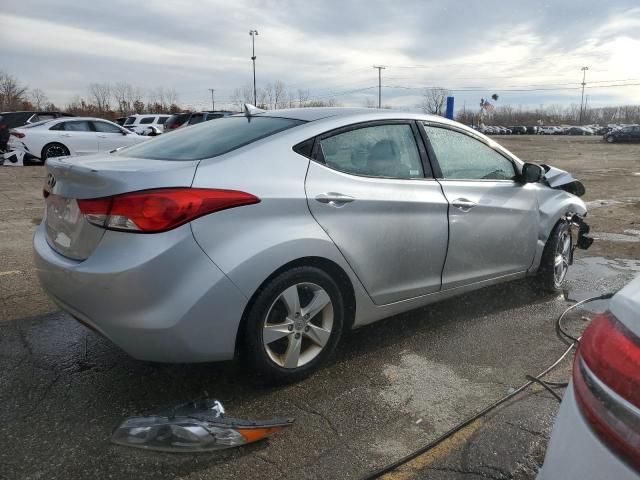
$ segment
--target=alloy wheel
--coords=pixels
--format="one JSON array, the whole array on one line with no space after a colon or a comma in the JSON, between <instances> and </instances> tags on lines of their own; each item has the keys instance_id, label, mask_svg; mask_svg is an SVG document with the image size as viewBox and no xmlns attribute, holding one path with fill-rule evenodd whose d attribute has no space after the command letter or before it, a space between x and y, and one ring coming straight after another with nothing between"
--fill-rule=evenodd
<instances>
[{"instance_id":1,"label":"alloy wheel","mask_svg":"<svg viewBox=\"0 0 640 480\"><path fill-rule=\"evenodd\" d=\"M271 306L264 320L262 335L263 343L266 353L273 362L282 368L293 369L303 366L317 357L322 351L329 341L333 326L334 314L332 301L327 292L317 284L306 282L296 284L281 292Z\"/></svg>"},{"instance_id":2,"label":"alloy wheel","mask_svg":"<svg viewBox=\"0 0 640 480\"><path fill-rule=\"evenodd\" d=\"M67 150L64 146L60 145L50 145L45 151L45 158L51 158L56 157L65 156L69 154Z\"/></svg>"},{"instance_id":3,"label":"alloy wheel","mask_svg":"<svg viewBox=\"0 0 640 480\"><path fill-rule=\"evenodd\" d=\"M564 280L568 271L571 253L571 237L568 230L562 230L559 237L554 258L554 279L556 286L560 286Z\"/></svg>"}]
</instances>

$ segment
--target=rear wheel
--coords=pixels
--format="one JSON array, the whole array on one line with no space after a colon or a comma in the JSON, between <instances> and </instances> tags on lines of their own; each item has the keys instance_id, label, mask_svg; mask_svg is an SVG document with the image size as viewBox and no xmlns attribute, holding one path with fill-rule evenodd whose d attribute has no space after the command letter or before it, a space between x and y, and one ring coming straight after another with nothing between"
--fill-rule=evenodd
<instances>
[{"instance_id":1,"label":"rear wheel","mask_svg":"<svg viewBox=\"0 0 640 480\"><path fill-rule=\"evenodd\" d=\"M314 267L297 267L281 274L269 282L259 293L247 315L245 333L247 359L258 374L275 383L286 383L299 380L307 376L317 369L335 349L341 335L344 321L344 301L336 282L324 271Z\"/></svg>"},{"instance_id":2,"label":"rear wheel","mask_svg":"<svg viewBox=\"0 0 640 480\"><path fill-rule=\"evenodd\" d=\"M612 136L608 136L606 139L608 143L613 143L615 142L615 138Z\"/></svg>"},{"instance_id":3,"label":"rear wheel","mask_svg":"<svg viewBox=\"0 0 640 480\"><path fill-rule=\"evenodd\" d=\"M554 228L545 246L538 272L535 278L535 283L538 288L543 291L552 293L561 291L565 282L572 254L571 250L572 242L571 231L568 223L563 220L558 223Z\"/></svg>"},{"instance_id":4,"label":"rear wheel","mask_svg":"<svg viewBox=\"0 0 640 480\"><path fill-rule=\"evenodd\" d=\"M43 162L50 158L56 157L65 156L69 155L70 153L69 149L62 144L56 142L48 144L43 148L41 158Z\"/></svg>"}]
</instances>

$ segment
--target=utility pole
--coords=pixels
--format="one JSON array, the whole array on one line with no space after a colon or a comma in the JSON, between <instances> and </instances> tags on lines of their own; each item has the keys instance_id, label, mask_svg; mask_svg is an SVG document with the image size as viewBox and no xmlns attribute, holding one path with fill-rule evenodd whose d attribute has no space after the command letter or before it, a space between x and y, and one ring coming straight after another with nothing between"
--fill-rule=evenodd
<instances>
[{"instance_id":1,"label":"utility pole","mask_svg":"<svg viewBox=\"0 0 640 480\"><path fill-rule=\"evenodd\" d=\"M251 57L253 64L253 89L254 103L253 101L254 106L257 106L256 82L255 59L256 61L255 50L255 38L258 34L258 30L250 30L249 33L252 38L252 57Z\"/></svg>"},{"instance_id":2,"label":"utility pole","mask_svg":"<svg viewBox=\"0 0 640 480\"><path fill-rule=\"evenodd\" d=\"M583 111L584 91L586 83L585 81L586 77L586 71L589 69L588 66L585 66L580 69L583 71L582 91L581 98L581 102L579 118L579 124L582 125Z\"/></svg>"},{"instance_id":3,"label":"utility pole","mask_svg":"<svg viewBox=\"0 0 640 480\"><path fill-rule=\"evenodd\" d=\"M378 108L381 109L381 70L386 69L386 66L378 65L374 65L373 68L378 69L379 83L379 95Z\"/></svg>"},{"instance_id":4,"label":"utility pole","mask_svg":"<svg viewBox=\"0 0 640 480\"><path fill-rule=\"evenodd\" d=\"M211 92L212 108L212 111L215 111L214 94L215 89L211 88L207 89Z\"/></svg>"}]
</instances>

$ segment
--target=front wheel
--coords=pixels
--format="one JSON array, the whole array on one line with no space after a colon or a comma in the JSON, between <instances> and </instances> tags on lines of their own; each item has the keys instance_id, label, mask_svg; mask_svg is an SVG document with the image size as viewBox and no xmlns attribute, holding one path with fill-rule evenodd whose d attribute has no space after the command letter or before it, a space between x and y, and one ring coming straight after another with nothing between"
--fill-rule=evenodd
<instances>
[{"instance_id":1,"label":"front wheel","mask_svg":"<svg viewBox=\"0 0 640 480\"><path fill-rule=\"evenodd\" d=\"M614 143L615 141L614 137L612 136L608 136L606 139L608 143Z\"/></svg>"},{"instance_id":2,"label":"front wheel","mask_svg":"<svg viewBox=\"0 0 640 480\"><path fill-rule=\"evenodd\" d=\"M572 240L570 225L562 219L554 228L546 244L542 255L541 262L538 272L534 280L537 287L541 290L546 292L555 293L562 291L571 260L572 250L571 252Z\"/></svg>"},{"instance_id":3,"label":"front wheel","mask_svg":"<svg viewBox=\"0 0 640 480\"><path fill-rule=\"evenodd\" d=\"M246 356L257 373L273 383L287 383L300 380L315 371L334 351L342 332L345 314L344 301L337 283L323 270L313 267L296 267L277 276L261 289L247 315L245 328Z\"/></svg>"}]
</instances>

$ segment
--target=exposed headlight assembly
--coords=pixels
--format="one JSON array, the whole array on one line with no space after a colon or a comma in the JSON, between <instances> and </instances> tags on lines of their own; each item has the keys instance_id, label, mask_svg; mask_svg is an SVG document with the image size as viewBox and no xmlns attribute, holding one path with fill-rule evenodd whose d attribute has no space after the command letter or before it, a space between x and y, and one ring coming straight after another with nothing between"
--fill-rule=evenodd
<instances>
[{"instance_id":1,"label":"exposed headlight assembly","mask_svg":"<svg viewBox=\"0 0 640 480\"><path fill-rule=\"evenodd\" d=\"M245 445L265 438L293 424L294 420L290 418L261 421L248 421L224 417L224 410L219 401L204 400L191 402L175 409L171 413L139 417L131 417L125 420L114 432L111 438L112 442L120 445L167 452L200 452L216 450Z\"/></svg>"}]
</instances>

